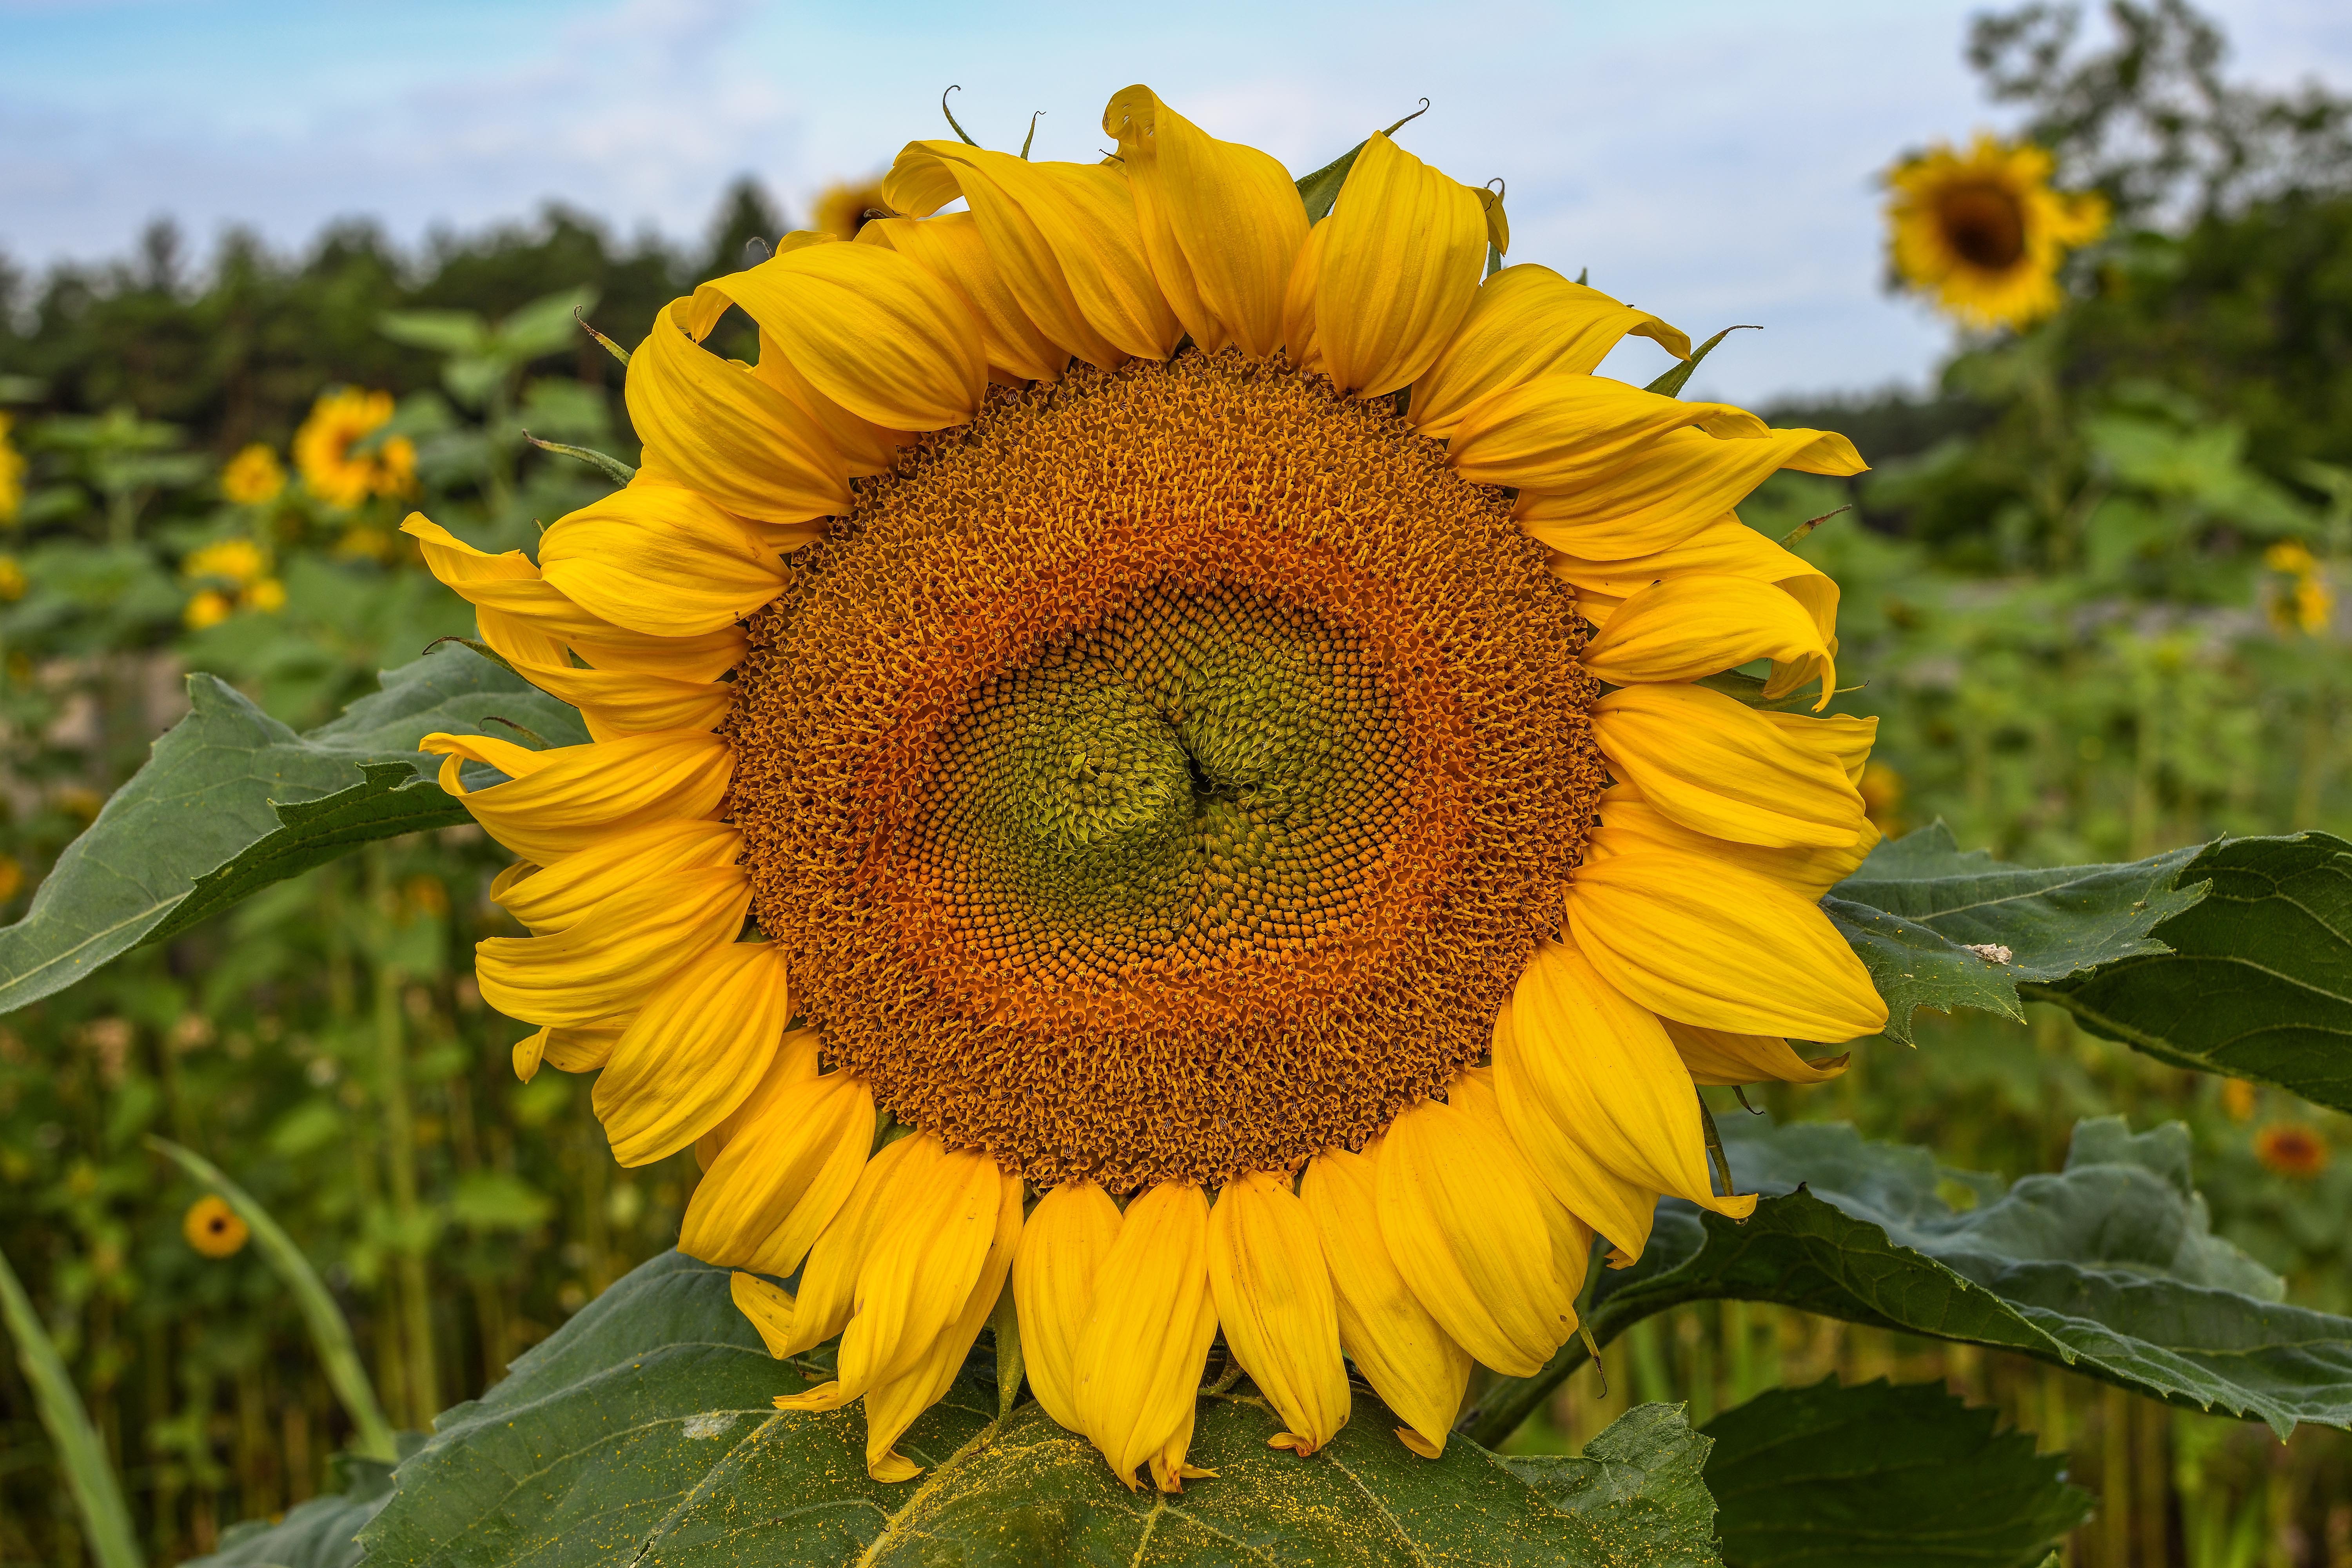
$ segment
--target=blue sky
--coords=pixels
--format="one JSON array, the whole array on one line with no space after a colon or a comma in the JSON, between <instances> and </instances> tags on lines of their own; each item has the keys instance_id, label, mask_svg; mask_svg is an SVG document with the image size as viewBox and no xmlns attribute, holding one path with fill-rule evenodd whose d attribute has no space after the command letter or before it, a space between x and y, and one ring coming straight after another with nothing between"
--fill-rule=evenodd
<instances>
[{"instance_id":1,"label":"blue sky","mask_svg":"<svg viewBox=\"0 0 2352 1568\"><path fill-rule=\"evenodd\" d=\"M1171 7L878 0L853 6L755 0L404 0L397 5L324 0L0 0L0 250L20 265L122 253L150 216L176 216L202 251L231 222L295 247L338 215L371 214L409 243L436 226L479 226L559 199L601 215L616 228L698 237L730 178L754 173L798 216L829 180L878 170L905 140L939 134L938 91L959 82L958 115L984 143L1015 146L1031 110L1041 109L1039 155L1095 157L1103 101L1121 85L1142 80L1216 134L1257 143L1303 172L1430 97L1433 109L1400 138L1460 178L1507 179L1517 259L1576 269L1696 333L1752 321L1701 374L1706 392L1739 400L1922 380L1947 342L1946 331L1911 304L1882 296L1874 174L1898 149L1999 123L1958 60L1969 5L1949 0L1813 0L1790 6L1697 0L1538 5L1520 0L1201 1ZM2336 0L2224 0L2240 75L2352 83L2352 8Z\"/></svg>"}]
</instances>

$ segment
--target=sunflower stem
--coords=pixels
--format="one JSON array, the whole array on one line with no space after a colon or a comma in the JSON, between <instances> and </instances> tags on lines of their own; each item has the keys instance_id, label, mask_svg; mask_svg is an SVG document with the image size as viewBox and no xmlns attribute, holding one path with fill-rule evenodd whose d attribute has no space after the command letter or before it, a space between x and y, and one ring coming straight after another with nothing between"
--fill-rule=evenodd
<instances>
[{"instance_id":1,"label":"sunflower stem","mask_svg":"<svg viewBox=\"0 0 2352 1568\"><path fill-rule=\"evenodd\" d=\"M4 1255L0 1257L0 1311L16 1345L19 1364L58 1455L58 1462L82 1520L86 1545L100 1568L142 1568L143 1561L125 1501L102 1441L54 1343L43 1327L31 1300Z\"/></svg>"}]
</instances>

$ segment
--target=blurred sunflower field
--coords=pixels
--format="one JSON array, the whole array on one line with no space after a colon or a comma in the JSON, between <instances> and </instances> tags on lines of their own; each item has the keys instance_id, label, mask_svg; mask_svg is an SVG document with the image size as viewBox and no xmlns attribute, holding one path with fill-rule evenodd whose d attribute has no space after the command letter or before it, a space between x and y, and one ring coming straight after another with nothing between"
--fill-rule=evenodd
<instances>
[{"instance_id":1,"label":"blurred sunflower field","mask_svg":"<svg viewBox=\"0 0 2352 1568\"><path fill-rule=\"evenodd\" d=\"M1840 584L1839 710L1881 721L1864 794L1885 833L1947 822L1958 843L2034 867L2136 859L2217 837L2352 826L2352 104L2236 87L2216 77L2210 23L2158 4L2103 53L2073 47L2062 15L2037 6L1978 21L1969 57L2016 132L1888 156L1888 283L1954 320L1955 347L1932 391L1764 410L1770 423L1843 431L1873 467L1854 480L1780 474L1740 514ZM241 1183L318 1268L393 1426L419 1433L675 1237L697 1172L690 1156L616 1171L578 1077L513 1070L519 1026L487 1011L470 976L474 942L518 929L486 896L508 858L470 825L369 845L0 1020L0 1238L121 1479L148 1561L181 1562L344 1481L357 1434L295 1299L238 1212L150 1146L155 1136L199 1152ZM610 488L575 447L635 462L616 362L582 325L634 343L663 305L789 226L751 184L732 193L700 254L621 245L576 212L404 254L365 226L337 228L296 259L232 237L199 268L164 226L119 266L0 277L0 922L17 919L55 859L187 708L186 672L214 671L296 731L325 722L439 639L472 637L472 609L436 584L399 522L418 508L482 550L529 549L543 523ZM2061 1547L2070 1563L2352 1565L2352 1439L2307 1425L2283 1445L2262 1426L2167 1407L2007 1354L1733 1300L1644 1318L1533 1410L1507 1449L1572 1452L1638 1403L1686 1400L1696 1422L1775 1386L1938 1380L2033 1437L2098 1504ZM1936 1146L1945 1200L1969 1207L1969 1173L2055 1170L2081 1118L2184 1122L2212 1229L2285 1279L2289 1302L2352 1313L2352 1121L2277 1089L2166 1068L2037 1003L2023 1022L1923 1014L1916 1046L1867 1041L1832 1083L1754 1093L1755 1110ZM27 1382L0 1368L0 1564L95 1562ZM851 234L879 191L845 184L810 221Z\"/></svg>"}]
</instances>

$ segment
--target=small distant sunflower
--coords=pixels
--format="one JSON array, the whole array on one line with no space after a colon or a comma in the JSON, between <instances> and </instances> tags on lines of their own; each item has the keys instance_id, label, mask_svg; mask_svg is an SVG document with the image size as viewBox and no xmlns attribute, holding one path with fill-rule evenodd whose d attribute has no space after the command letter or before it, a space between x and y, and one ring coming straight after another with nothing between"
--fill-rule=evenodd
<instances>
[{"instance_id":1,"label":"small distant sunflower","mask_svg":"<svg viewBox=\"0 0 2352 1568\"><path fill-rule=\"evenodd\" d=\"M14 422L12 416L0 411L0 525L13 524L17 519L22 504L26 459L10 438Z\"/></svg>"},{"instance_id":2,"label":"small distant sunflower","mask_svg":"<svg viewBox=\"0 0 2352 1568\"><path fill-rule=\"evenodd\" d=\"M274 451L264 443L252 443L240 449L224 468L219 483L225 499L240 505L257 505L275 500L285 488L286 473Z\"/></svg>"},{"instance_id":3,"label":"small distant sunflower","mask_svg":"<svg viewBox=\"0 0 2352 1568\"><path fill-rule=\"evenodd\" d=\"M2286 579L2275 584L2268 598L2268 615L2273 626L2281 631L2317 635L2326 630L2333 618L2336 599L2323 565L2303 542L2286 540L2270 545L2264 553L2264 566Z\"/></svg>"},{"instance_id":4,"label":"small distant sunflower","mask_svg":"<svg viewBox=\"0 0 2352 1568\"><path fill-rule=\"evenodd\" d=\"M1892 194L1886 208L1894 270L1910 287L1933 296L1939 308L1969 326L2021 328L2054 312L2063 300L2055 277L2067 251L2095 240L2107 228L2108 208L2102 195L2057 192L2049 185L2053 162L2046 150L2030 143L2007 144L1981 132L1964 154L1943 142L1897 166L1885 176Z\"/></svg>"},{"instance_id":5,"label":"small distant sunflower","mask_svg":"<svg viewBox=\"0 0 2352 1568\"><path fill-rule=\"evenodd\" d=\"M2273 1172L2296 1179L2310 1179L2321 1173L2330 1162L2330 1151L2325 1137L2317 1129L2302 1122L2282 1121L2267 1124L2256 1132L2253 1148L2260 1163Z\"/></svg>"},{"instance_id":6,"label":"small distant sunflower","mask_svg":"<svg viewBox=\"0 0 2352 1568\"><path fill-rule=\"evenodd\" d=\"M183 1232L190 1246L207 1258L225 1258L240 1251L249 1238L248 1226L222 1197L209 1194L196 1200L184 1215Z\"/></svg>"},{"instance_id":7,"label":"small distant sunflower","mask_svg":"<svg viewBox=\"0 0 2352 1568\"><path fill-rule=\"evenodd\" d=\"M12 603L22 598L29 587L29 579L17 559L11 554L0 554L0 602Z\"/></svg>"},{"instance_id":8,"label":"small distant sunflower","mask_svg":"<svg viewBox=\"0 0 2352 1568\"><path fill-rule=\"evenodd\" d=\"M1272 157L1204 134L1139 86L1111 100L1104 164L1036 163L944 140L908 143L856 242L806 244L669 304L629 363L626 399L646 455L634 483L548 528L537 559L478 552L419 516L405 525L502 658L584 714L593 742L552 750L436 733L443 783L518 859L490 893L529 932L477 950L482 996L541 1030L516 1048L517 1069L599 1069L593 1102L625 1164L694 1148L705 1166L679 1246L735 1273L734 1298L780 1357L840 1338L835 1379L780 1405L828 1410L864 1397L871 1474L912 1477L896 1440L948 1388L1009 1279L1032 1390L1127 1481L1181 1487L1204 1359L1217 1333L1286 1426L1276 1445L1311 1453L1348 1420L1350 1359L1423 1456L1442 1451L1474 1364L1531 1374L1568 1339L1595 1232L1627 1263L1643 1251L1662 1192L1738 1217L1756 1199L1712 1190L1695 1085L1831 1076L1786 1043L1874 1034L1887 1011L1816 902L1876 841L1857 789L1873 723L1759 710L1696 681L1768 659L1773 697L1833 683L1835 587L1729 511L1771 471L1858 472L1845 438L1648 394L1591 372L1628 331L1688 354L1678 330L1538 265L1482 276L1490 221L1483 196L1375 135L1319 226ZM731 305L761 328L756 366L698 346Z\"/></svg>"},{"instance_id":9,"label":"small distant sunflower","mask_svg":"<svg viewBox=\"0 0 2352 1568\"><path fill-rule=\"evenodd\" d=\"M395 408L388 392L342 388L322 394L295 437L292 449L296 465L309 490L331 505L349 509L373 496L399 497L415 490L415 448L408 437L393 437L368 453L353 453L353 445L391 420Z\"/></svg>"},{"instance_id":10,"label":"small distant sunflower","mask_svg":"<svg viewBox=\"0 0 2352 1568\"><path fill-rule=\"evenodd\" d=\"M889 210L881 182L873 180L854 184L835 184L821 194L816 202L814 229L844 240L854 240L868 220L867 213Z\"/></svg>"},{"instance_id":11,"label":"small distant sunflower","mask_svg":"<svg viewBox=\"0 0 2352 1568\"><path fill-rule=\"evenodd\" d=\"M204 589L193 595L184 608L183 622L192 631L203 631L229 619L235 611L235 602L226 595L215 589Z\"/></svg>"},{"instance_id":12,"label":"small distant sunflower","mask_svg":"<svg viewBox=\"0 0 2352 1568\"><path fill-rule=\"evenodd\" d=\"M184 575L193 580L218 579L240 587L252 584L266 574L268 564L267 555L258 544L247 539L232 538L210 542L192 552L181 563Z\"/></svg>"}]
</instances>

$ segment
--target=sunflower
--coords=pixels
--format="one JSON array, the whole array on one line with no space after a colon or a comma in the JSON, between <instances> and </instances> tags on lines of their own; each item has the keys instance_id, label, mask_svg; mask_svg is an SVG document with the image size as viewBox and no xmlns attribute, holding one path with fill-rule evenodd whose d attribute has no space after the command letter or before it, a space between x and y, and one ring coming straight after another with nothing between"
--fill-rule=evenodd
<instances>
[{"instance_id":1,"label":"sunflower","mask_svg":"<svg viewBox=\"0 0 2352 1568\"><path fill-rule=\"evenodd\" d=\"M331 506L354 508L373 496L402 497L415 490L415 450L413 442L404 435L386 438L371 452L354 453L354 445L390 421L395 409L389 392L341 388L322 394L295 436L292 450L296 466L310 490Z\"/></svg>"},{"instance_id":2,"label":"sunflower","mask_svg":"<svg viewBox=\"0 0 2352 1568\"><path fill-rule=\"evenodd\" d=\"M536 751L485 736L431 735L444 785L518 858L490 894L529 933L480 944L482 994L540 1030L515 1048L518 1071L599 1069L593 1103L625 1164L693 1148L704 1167L679 1246L734 1273L734 1299L779 1357L839 1340L832 1380L779 1405L814 1411L864 1399L873 1476L917 1474L895 1442L944 1393L1008 1289L1034 1396L1129 1484L1182 1485L1197 1390L1217 1336L1308 1454L1349 1419L1351 1362L1423 1456L1442 1452L1474 1364L1531 1374L1570 1336L1596 1232L1621 1264L1640 1256L1661 1193L1738 1218L1756 1201L1712 1187L1696 1086L1832 1076L1787 1043L1872 1034L1887 1013L1816 901L1876 840L1856 788L1873 723L1776 710L1833 678L1835 588L1729 510L1773 470L1859 471L1847 440L1597 378L1593 367L1629 331L1688 354L1682 331L1538 265L1482 274L1490 221L1483 196L1375 135L1318 225L1273 158L1208 136L1138 86L1110 101L1103 164L1037 163L945 140L908 144L856 243L805 243L670 303L630 361L625 395L646 456L630 486L551 525L537 559L477 552L419 516L405 526L513 668L583 712L592 743ZM697 346L731 305L760 324L756 365ZM1699 682L1765 660L1767 682Z\"/></svg>"},{"instance_id":3,"label":"sunflower","mask_svg":"<svg viewBox=\"0 0 2352 1568\"><path fill-rule=\"evenodd\" d=\"M286 474L275 453L268 445L257 442L242 447L224 468L219 483L225 499L240 505L257 505L275 500L285 488Z\"/></svg>"},{"instance_id":4,"label":"sunflower","mask_svg":"<svg viewBox=\"0 0 2352 1568\"><path fill-rule=\"evenodd\" d=\"M2063 301L2056 277L2066 252L2096 239L2108 226L2108 205L2098 194L2064 194L2050 188L2053 160L2048 151L2030 143L2005 144L1981 132L1964 154L1943 143L1897 165L1886 177L1892 194L1886 208L1894 271L1907 286L1933 296L1938 307L1968 325L2022 327L2054 312Z\"/></svg>"},{"instance_id":5,"label":"sunflower","mask_svg":"<svg viewBox=\"0 0 2352 1568\"><path fill-rule=\"evenodd\" d=\"M2273 1173L2306 1181L2321 1173L2329 1163L2330 1151L2325 1137L2315 1127L2298 1121L2279 1121L2265 1125L2256 1132L2252 1146L2260 1163Z\"/></svg>"},{"instance_id":6,"label":"sunflower","mask_svg":"<svg viewBox=\"0 0 2352 1568\"><path fill-rule=\"evenodd\" d=\"M11 440L14 420L10 415L0 411L0 525L12 525L17 519L23 500L26 459Z\"/></svg>"},{"instance_id":7,"label":"sunflower","mask_svg":"<svg viewBox=\"0 0 2352 1568\"><path fill-rule=\"evenodd\" d=\"M856 184L836 184L824 190L817 199L814 218L814 229L844 240L854 240L869 218L868 214L888 210L880 181L871 179Z\"/></svg>"},{"instance_id":8,"label":"sunflower","mask_svg":"<svg viewBox=\"0 0 2352 1568\"><path fill-rule=\"evenodd\" d=\"M247 1222L220 1196L209 1194L196 1200L184 1215L183 1232L190 1246L203 1256L216 1259L228 1258L242 1249L250 1237Z\"/></svg>"}]
</instances>

